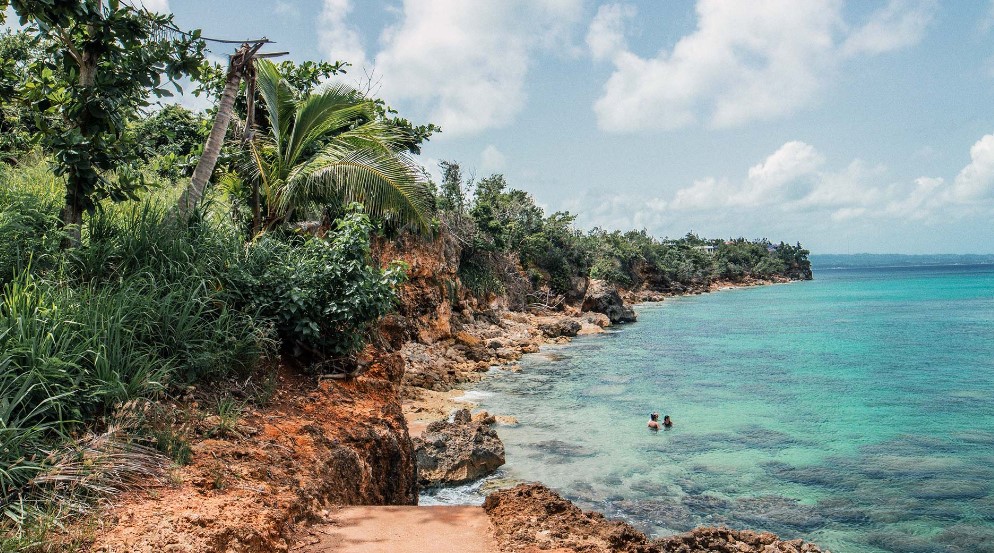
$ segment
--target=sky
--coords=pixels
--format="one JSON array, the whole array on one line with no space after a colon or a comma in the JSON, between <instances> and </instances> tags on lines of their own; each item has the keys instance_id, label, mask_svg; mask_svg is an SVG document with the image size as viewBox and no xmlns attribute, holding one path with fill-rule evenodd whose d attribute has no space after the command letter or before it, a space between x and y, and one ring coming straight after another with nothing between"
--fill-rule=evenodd
<instances>
[{"instance_id":1,"label":"sky","mask_svg":"<svg viewBox=\"0 0 994 553\"><path fill-rule=\"evenodd\" d=\"M367 87L413 122L440 124L443 130L424 147L420 160L437 179L439 160L458 161L466 174L478 178L502 172L511 186L529 192L546 211L569 210L580 228L645 229L657 236L747 237L801 243L816 253L994 253L994 0L939 2L935 0L649 0L630 2L560 0L142 0L150 9L173 12L178 24L218 38L271 38L295 60L344 60L353 64L345 80ZM225 46L211 45L212 54L224 60ZM182 101L198 108L203 100L190 97Z\"/></svg>"}]
</instances>

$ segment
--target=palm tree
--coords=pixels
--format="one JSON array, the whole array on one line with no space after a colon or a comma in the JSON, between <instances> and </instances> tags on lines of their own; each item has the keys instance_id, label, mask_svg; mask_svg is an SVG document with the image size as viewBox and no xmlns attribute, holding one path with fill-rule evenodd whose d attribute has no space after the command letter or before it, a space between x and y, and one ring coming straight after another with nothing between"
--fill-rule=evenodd
<instances>
[{"instance_id":1,"label":"palm tree","mask_svg":"<svg viewBox=\"0 0 994 553\"><path fill-rule=\"evenodd\" d=\"M410 138L404 131L380 117L376 104L347 85L333 85L305 96L299 95L280 74L277 66L267 60L258 60L256 68L259 93L266 107L269 131L258 134L251 144L254 165L252 177L261 184L266 213L265 229L269 229L292 218L296 210L359 202L370 216L410 226L419 233L427 233L431 228L432 195L419 168L406 153L403 144Z\"/></svg>"},{"instance_id":2,"label":"palm tree","mask_svg":"<svg viewBox=\"0 0 994 553\"><path fill-rule=\"evenodd\" d=\"M264 39L250 44L244 44L230 57L225 86L221 95L218 110L202 154L194 170L191 181L181 196L177 206L181 214L187 215L201 200L208 182L213 173L224 142L225 136L234 113L234 104L241 82L251 65L253 57L268 40Z\"/></svg>"}]
</instances>

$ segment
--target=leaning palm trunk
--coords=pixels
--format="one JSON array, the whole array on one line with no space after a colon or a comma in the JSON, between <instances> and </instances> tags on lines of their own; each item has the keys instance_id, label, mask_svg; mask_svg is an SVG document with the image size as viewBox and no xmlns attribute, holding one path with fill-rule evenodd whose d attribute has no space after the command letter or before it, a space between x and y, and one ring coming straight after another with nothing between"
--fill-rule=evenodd
<instances>
[{"instance_id":1,"label":"leaning palm trunk","mask_svg":"<svg viewBox=\"0 0 994 553\"><path fill-rule=\"evenodd\" d=\"M210 178L214 171L234 110L234 103L244 74L252 62L252 58L263 43L259 43L252 46L245 44L230 58L226 84L222 94L211 132L205 144L204 150L194 170L190 184L179 199L178 207L181 215L185 216L201 201Z\"/></svg>"}]
</instances>

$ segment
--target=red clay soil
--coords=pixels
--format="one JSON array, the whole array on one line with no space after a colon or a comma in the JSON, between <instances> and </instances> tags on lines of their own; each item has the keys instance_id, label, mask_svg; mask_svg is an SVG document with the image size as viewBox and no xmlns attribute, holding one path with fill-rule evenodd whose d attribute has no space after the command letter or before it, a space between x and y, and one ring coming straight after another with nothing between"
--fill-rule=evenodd
<instances>
[{"instance_id":1,"label":"red clay soil","mask_svg":"<svg viewBox=\"0 0 994 553\"><path fill-rule=\"evenodd\" d=\"M296 524L319 519L322 512L333 505L360 504L416 504L417 495L412 451L397 393L403 363L396 354L382 357L365 376L349 381L322 381L281 370L277 394L265 409L249 411L240 422L245 437L225 439L204 439L193 445L193 463L179 470L172 485L122 497L102 515L91 550L108 553L139 552L254 552L289 551Z\"/></svg>"}]
</instances>

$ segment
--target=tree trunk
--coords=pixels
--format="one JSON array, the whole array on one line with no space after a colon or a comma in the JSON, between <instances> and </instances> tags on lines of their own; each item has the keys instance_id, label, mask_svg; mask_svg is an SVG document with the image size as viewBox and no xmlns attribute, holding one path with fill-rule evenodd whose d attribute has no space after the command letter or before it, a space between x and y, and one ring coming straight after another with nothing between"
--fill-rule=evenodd
<instances>
[{"instance_id":1,"label":"tree trunk","mask_svg":"<svg viewBox=\"0 0 994 553\"><path fill-rule=\"evenodd\" d=\"M62 213L63 230L67 233L61 244L63 250L78 247L81 243L81 232L83 220L83 199L79 175L71 172L67 177L65 203ZM96 83L98 57L89 51L83 51L78 64L80 72L78 81L80 86L85 89L92 89ZM89 25L88 30L91 36L95 33L94 25Z\"/></svg>"},{"instance_id":2,"label":"tree trunk","mask_svg":"<svg viewBox=\"0 0 994 553\"><path fill-rule=\"evenodd\" d=\"M218 110L209 136L206 142L203 153L196 166L190 184L179 200L178 208L181 215L185 217L202 199L207 184L214 171L233 113L234 104L240 84L242 76L241 68L235 66L242 57L237 55L232 57L229 67L227 81L221 97Z\"/></svg>"}]
</instances>

